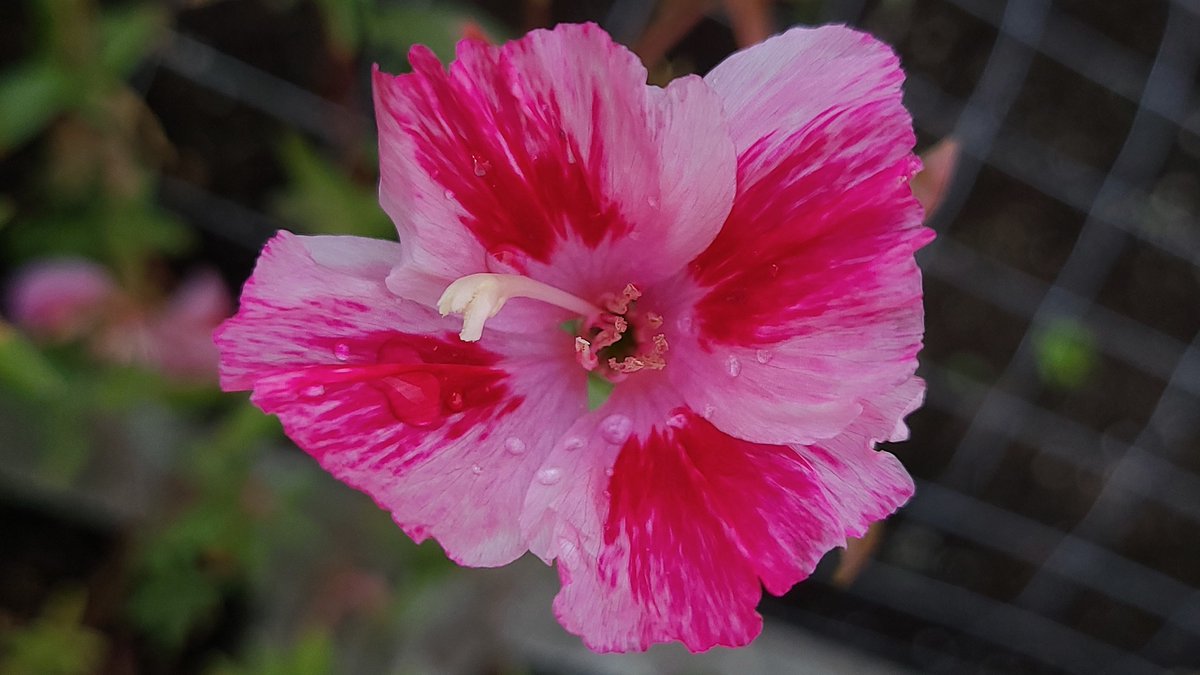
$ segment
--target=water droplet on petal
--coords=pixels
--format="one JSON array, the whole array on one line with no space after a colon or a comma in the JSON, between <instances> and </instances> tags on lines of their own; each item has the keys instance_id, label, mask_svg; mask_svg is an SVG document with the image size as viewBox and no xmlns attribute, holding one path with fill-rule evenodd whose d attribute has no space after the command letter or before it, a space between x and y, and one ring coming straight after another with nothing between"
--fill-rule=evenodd
<instances>
[{"instance_id":1,"label":"water droplet on petal","mask_svg":"<svg viewBox=\"0 0 1200 675\"><path fill-rule=\"evenodd\" d=\"M737 377L741 372L742 365L736 356L730 355L727 359L727 373L732 377Z\"/></svg>"},{"instance_id":2,"label":"water droplet on petal","mask_svg":"<svg viewBox=\"0 0 1200 675\"><path fill-rule=\"evenodd\" d=\"M349 359L350 353L350 346L344 343L338 343L334 349L335 358L340 361L345 361Z\"/></svg>"},{"instance_id":3,"label":"water droplet on petal","mask_svg":"<svg viewBox=\"0 0 1200 675\"><path fill-rule=\"evenodd\" d=\"M771 277L774 278L778 277L780 270L780 266L777 264L771 264L768 269Z\"/></svg>"},{"instance_id":4,"label":"water droplet on petal","mask_svg":"<svg viewBox=\"0 0 1200 675\"><path fill-rule=\"evenodd\" d=\"M702 412L702 417L707 420L710 419L715 412L715 406L710 404L705 406Z\"/></svg>"},{"instance_id":5,"label":"water droplet on petal","mask_svg":"<svg viewBox=\"0 0 1200 675\"><path fill-rule=\"evenodd\" d=\"M447 407L456 412L463 410L464 406L464 398L461 392L456 391L449 394L446 401Z\"/></svg>"},{"instance_id":6,"label":"water droplet on petal","mask_svg":"<svg viewBox=\"0 0 1200 675\"><path fill-rule=\"evenodd\" d=\"M473 170L475 175L479 177L485 176L491 168L491 164L489 161L478 156L473 156Z\"/></svg>"},{"instance_id":7,"label":"water droplet on petal","mask_svg":"<svg viewBox=\"0 0 1200 675\"><path fill-rule=\"evenodd\" d=\"M314 385L307 387L304 391L305 395L312 398L323 396L325 393L325 387L322 385Z\"/></svg>"},{"instance_id":8,"label":"water droplet on petal","mask_svg":"<svg viewBox=\"0 0 1200 675\"><path fill-rule=\"evenodd\" d=\"M445 199L450 200L454 199L455 194L452 190L446 189L443 193Z\"/></svg>"},{"instance_id":9,"label":"water droplet on petal","mask_svg":"<svg viewBox=\"0 0 1200 675\"><path fill-rule=\"evenodd\" d=\"M652 208L657 208L659 204L658 198L652 196L647 199L648 205Z\"/></svg>"},{"instance_id":10,"label":"water droplet on petal","mask_svg":"<svg viewBox=\"0 0 1200 675\"><path fill-rule=\"evenodd\" d=\"M568 143L566 146L566 157L568 164L575 164L576 160L572 144Z\"/></svg>"},{"instance_id":11,"label":"water droplet on petal","mask_svg":"<svg viewBox=\"0 0 1200 675\"><path fill-rule=\"evenodd\" d=\"M524 274L528 261L528 256L514 247L503 246L489 251L485 259L485 266L489 272L497 274Z\"/></svg>"},{"instance_id":12,"label":"water droplet on petal","mask_svg":"<svg viewBox=\"0 0 1200 675\"><path fill-rule=\"evenodd\" d=\"M527 447L525 442L516 437L510 437L505 441L504 446L505 450L511 454L516 455L521 455L526 451Z\"/></svg>"},{"instance_id":13,"label":"water droplet on petal","mask_svg":"<svg viewBox=\"0 0 1200 675\"><path fill-rule=\"evenodd\" d=\"M601 436L608 442L615 445L623 444L627 440L631 434L633 425L632 421L628 416L621 414L615 414L607 417L602 420L599 427Z\"/></svg>"},{"instance_id":14,"label":"water droplet on petal","mask_svg":"<svg viewBox=\"0 0 1200 675\"><path fill-rule=\"evenodd\" d=\"M374 384L375 388L383 394L394 417L400 422L415 426L427 426L438 420L443 413L440 398L440 384L436 377L428 373L420 372L411 372L394 376L382 378Z\"/></svg>"},{"instance_id":15,"label":"water droplet on petal","mask_svg":"<svg viewBox=\"0 0 1200 675\"><path fill-rule=\"evenodd\" d=\"M687 416L682 413L677 413L667 419L667 426L678 429L681 429L687 426Z\"/></svg>"},{"instance_id":16,"label":"water droplet on petal","mask_svg":"<svg viewBox=\"0 0 1200 675\"><path fill-rule=\"evenodd\" d=\"M478 464L473 464L471 468L472 473L477 476L483 474L483 468Z\"/></svg>"},{"instance_id":17,"label":"water droplet on petal","mask_svg":"<svg viewBox=\"0 0 1200 675\"><path fill-rule=\"evenodd\" d=\"M562 447L565 451L573 452L582 448L585 444L583 439L576 437L570 437L563 442Z\"/></svg>"},{"instance_id":18,"label":"water droplet on petal","mask_svg":"<svg viewBox=\"0 0 1200 675\"><path fill-rule=\"evenodd\" d=\"M613 467L609 467L605 469L605 475L610 478L614 475L615 471Z\"/></svg>"},{"instance_id":19,"label":"water droplet on petal","mask_svg":"<svg viewBox=\"0 0 1200 675\"><path fill-rule=\"evenodd\" d=\"M555 468L546 468L538 471L536 477L539 483L549 486L554 484L560 481L562 476L562 470Z\"/></svg>"},{"instance_id":20,"label":"water droplet on petal","mask_svg":"<svg viewBox=\"0 0 1200 675\"><path fill-rule=\"evenodd\" d=\"M769 362L773 356L771 352L763 349L756 350L756 360L761 364L765 364Z\"/></svg>"}]
</instances>

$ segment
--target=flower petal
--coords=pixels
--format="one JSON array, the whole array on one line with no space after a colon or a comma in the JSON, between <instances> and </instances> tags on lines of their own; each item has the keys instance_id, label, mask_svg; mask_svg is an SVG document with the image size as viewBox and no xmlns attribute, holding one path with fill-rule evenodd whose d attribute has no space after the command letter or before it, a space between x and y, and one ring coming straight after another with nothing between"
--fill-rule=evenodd
<instances>
[{"instance_id":1,"label":"flower petal","mask_svg":"<svg viewBox=\"0 0 1200 675\"><path fill-rule=\"evenodd\" d=\"M560 332L540 340L529 336L509 340L488 331L484 346L460 342L455 324L424 307L392 296L383 285L399 245L350 237L300 237L282 233L269 242L244 292L240 312L220 329L215 339L222 354L222 385L227 389L252 389L255 405L279 416L288 435L335 477L375 498L416 541L433 536L460 564L486 566L508 563L526 550L519 528L519 512L530 482L554 439L586 409L583 375L573 361L569 336Z\"/></svg>"},{"instance_id":2,"label":"flower petal","mask_svg":"<svg viewBox=\"0 0 1200 675\"><path fill-rule=\"evenodd\" d=\"M572 467L565 454L547 459L575 471L591 463L591 472L572 476L551 500L530 500L558 511L550 552L557 560L564 587L554 602L557 615L567 629L581 635L588 646L599 651L642 650L655 643L678 640L695 652L717 645L738 646L748 643L760 631L762 619L755 611L763 586L779 595L809 574L828 549L844 545L846 536L862 536L870 522L890 514L912 494L912 483L894 456L873 450L866 420L891 415L868 405L864 416L841 435L820 445L793 447L757 444L730 437L684 407L666 408L661 400L621 396L620 389L606 407L592 416L593 435L572 456L580 459ZM632 434L617 451L605 420L626 413L636 426L657 415L655 423Z\"/></svg>"},{"instance_id":3,"label":"flower petal","mask_svg":"<svg viewBox=\"0 0 1200 675\"><path fill-rule=\"evenodd\" d=\"M912 254L933 237L921 224L922 212L907 183L920 164L911 151L914 143L910 117L901 104L902 75L895 54L872 38L839 26L814 29L795 29L735 55L712 71L707 80L725 101L738 151L738 193L726 224L711 246L690 265L688 279L700 289L692 294L696 334L672 341L673 361L669 374L695 410L712 410L712 423L735 436L765 443L806 443L835 435L859 414L863 403L900 385L912 375L923 334L920 275Z\"/></svg>"},{"instance_id":4,"label":"flower petal","mask_svg":"<svg viewBox=\"0 0 1200 675\"><path fill-rule=\"evenodd\" d=\"M397 225L406 249L403 277L389 285L407 297L430 304L433 289L444 288L456 278L500 265L585 297L673 274L711 242L729 209L734 185L734 155L718 99L699 78L680 78L665 90L646 85L646 71L633 54L591 24L536 31L498 48L476 41L460 42L456 61L447 73L429 50L417 46L410 54L413 73L395 77L375 72L375 93L381 145L381 202Z\"/></svg>"}]
</instances>

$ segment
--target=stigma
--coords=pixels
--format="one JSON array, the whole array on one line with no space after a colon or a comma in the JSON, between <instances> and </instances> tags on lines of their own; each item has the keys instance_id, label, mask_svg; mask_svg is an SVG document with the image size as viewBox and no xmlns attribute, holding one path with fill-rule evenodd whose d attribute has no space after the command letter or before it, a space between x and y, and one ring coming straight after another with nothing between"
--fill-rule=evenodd
<instances>
[{"instance_id":1,"label":"stigma","mask_svg":"<svg viewBox=\"0 0 1200 675\"><path fill-rule=\"evenodd\" d=\"M537 300L566 309L586 319L600 315L603 310L589 302L562 290L520 275L481 273L462 277L454 281L444 292L438 302L438 310L443 317L452 314L463 316L463 324L459 338L466 342L475 342L481 338L484 325L501 310L507 301L513 298L522 297Z\"/></svg>"},{"instance_id":2,"label":"stigma","mask_svg":"<svg viewBox=\"0 0 1200 675\"><path fill-rule=\"evenodd\" d=\"M533 299L565 309L577 316L574 349L577 362L588 372L595 371L612 381L624 380L629 374L643 370L661 370L666 366L667 337L659 331L663 324L662 315L637 309L641 291L630 282L618 293L605 293L595 304L560 289L524 276L509 274L480 273L461 277L449 285L438 301L438 310L444 317L451 314L463 316L463 325L459 335L463 341L474 342L480 340L486 322L500 312L508 300L519 297Z\"/></svg>"}]
</instances>

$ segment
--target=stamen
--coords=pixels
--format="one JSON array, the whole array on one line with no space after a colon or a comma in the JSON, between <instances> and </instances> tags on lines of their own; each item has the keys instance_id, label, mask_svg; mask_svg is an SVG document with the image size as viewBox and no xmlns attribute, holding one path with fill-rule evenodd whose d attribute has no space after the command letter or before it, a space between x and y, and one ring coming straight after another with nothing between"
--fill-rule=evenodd
<instances>
[{"instance_id":1,"label":"stamen","mask_svg":"<svg viewBox=\"0 0 1200 675\"><path fill-rule=\"evenodd\" d=\"M666 367L666 361L663 355L668 351L669 347L665 334L657 334L652 337L653 349L649 352L626 357L619 361L615 358L609 358L608 363L609 368L619 373L626 374L635 372L645 369L660 370Z\"/></svg>"},{"instance_id":2,"label":"stamen","mask_svg":"<svg viewBox=\"0 0 1200 675\"><path fill-rule=\"evenodd\" d=\"M592 349L592 345L585 339L581 337L576 337L575 341L576 355L576 359L585 370L590 372L596 368L599 364L598 358Z\"/></svg>"},{"instance_id":3,"label":"stamen","mask_svg":"<svg viewBox=\"0 0 1200 675\"><path fill-rule=\"evenodd\" d=\"M453 314L463 315L463 327L459 335L463 341L472 342L481 339L483 327L487 320L496 315L508 300L517 297L525 297L542 301L568 310L586 318L596 316L602 313L601 309L590 303L562 290L520 275L480 273L458 278L444 292L438 302L438 309L442 316Z\"/></svg>"},{"instance_id":4,"label":"stamen","mask_svg":"<svg viewBox=\"0 0 1200 675\"><path fill-rule=\"evenodd\" d=\"M612 314L623 315L628 311L630 304L640 298L642 294L631 282L623 289L621 297L615 297L611 296L605 299L605 306Z\"/></svg>"},{"instance_id":5,"label":"stamen","mask_svg":"<svg viewBox=\"0 0 1200 675\"><path fill-rule=\"evenodd\" d=\"M624 317L607 314L602 314L596 322L596 326L605 326L591 339L591 346L597 351L617 343L621 339L628 328L628 322Z\"/></svg>"}]
</instances>

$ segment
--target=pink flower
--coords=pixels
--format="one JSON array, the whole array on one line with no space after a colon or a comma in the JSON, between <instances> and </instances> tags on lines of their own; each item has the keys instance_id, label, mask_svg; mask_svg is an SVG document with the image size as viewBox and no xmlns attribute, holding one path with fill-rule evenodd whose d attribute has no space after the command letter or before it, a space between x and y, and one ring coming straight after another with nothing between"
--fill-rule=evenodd
<instances>
[{"instance_id":1,"label":"pink flower","mask_svg":"<svg viewBox=\"0 0 1200 675\"><path fill-rule=\"evenodd\" d=\"M16 275L9 288L10 313L15 324L37 339L54 342L82 339L100 360L121 365L138 365L179 380L213 380L216 376L218 356L211 339L211 331L230 314L230 301L225 285L215 273L207 271L192 275L160 306L147 303L122 290L104 267L81 258L65 257L40 261L27 266Z\"/></svg>"},{"instance_id":2,"label":"pink flower","mask_svg":"<svg viewBox=\"0 0 1200 675\"><path fill-rule=\"evenodd\" d=\"M918 169L910 118L901 105L902 74L893 52L870 37L842 27L793 30L731 57L705 78L683 77L664 89L649 86L639 61L593 25L534 32L502 47L464 40L448 73L423 46L411 50L412 75L374 74L384 208L397 224L401 243L281 233L268 244L243 294L241 309L217 334L225 389L251 390L254 403L280 417L287 433L336 477L372 496L414 540L434 537L459 564L498 567L529 551L557 564L563 587L554 604L561 623L595 650L621 651L677 639L693 650L746 644L760 631L760 587L779 595L809 574L823 554L892 512L912 494L912 482L896 459L872 444L907 436L902 419L922 401L923 383L914 376L923 330L920 276L912 254L931 238L907 183ZM588 380L614 383L609 399L589 412Z\"/></svg>"},{"instance_id":3,"label":"pink flower","mask_svg":"<svg viewBox=\"0 0 1200 675\"><path fill-rule=\"evenodd\" d=\"M35 338L50 341L63 341L77 338L98 320L103 311L104 304L117 293L116 285L107 271L101 265L79 258L56 258L29 265L18 272L10 285L8 302L10 314L14 322Z\"/></svg>"}]
</instances>

